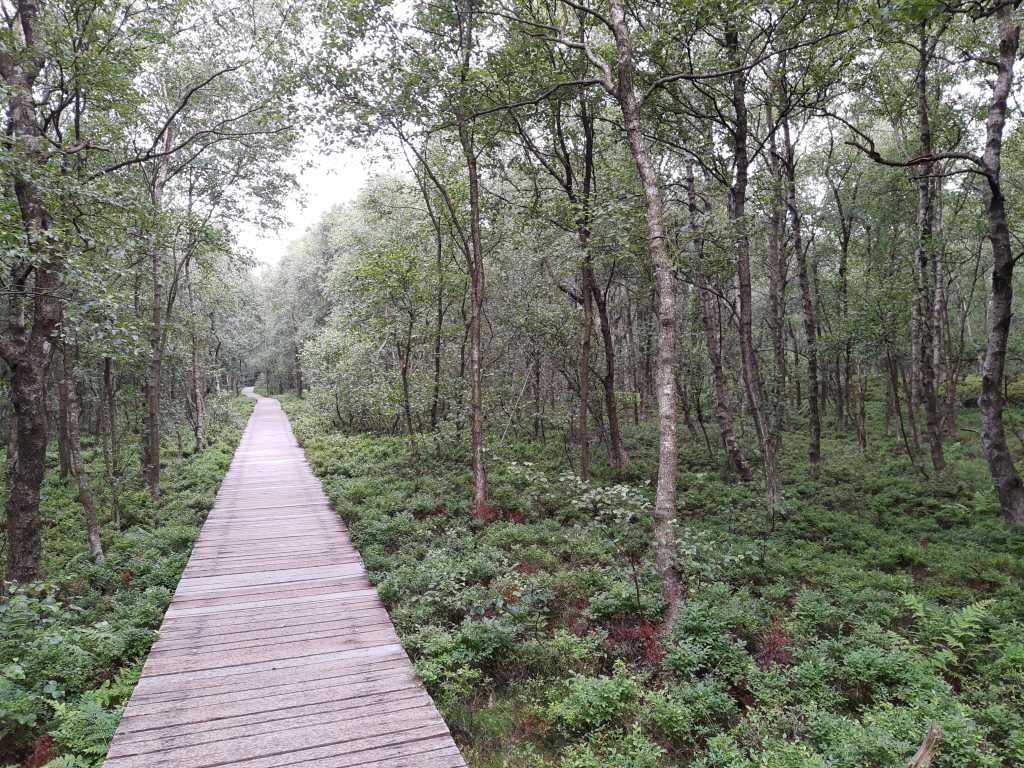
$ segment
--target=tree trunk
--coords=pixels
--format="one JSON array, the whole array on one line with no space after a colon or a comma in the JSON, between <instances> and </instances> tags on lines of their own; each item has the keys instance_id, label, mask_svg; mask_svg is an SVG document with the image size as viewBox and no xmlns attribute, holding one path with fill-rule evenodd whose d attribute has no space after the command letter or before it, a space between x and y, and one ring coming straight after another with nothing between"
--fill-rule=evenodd
<instances>
[{"instance_id":1,"label":"tree trunk","mask_svg":"<svg viewBox=\"0 0 1024 768\"><path fill-rule=\"evenodd\" d=\"M904 387L909 394L910 389L905 373L901 372L900 367L892 355L891 350L886 349L886 353L889 372L890 387L893 397L893 408L898 421L900 433L907 456L915 470L924 473L917 464L916 453L917 448L913 446L908 435L905 423L899 393L901 377L903 379Z\"/></svg>"},{"instance_id":2,"label":"tree trunk","mask_svg":"<svg viewBox=\"0 0 1024 768\"><path fill-rule=\"evenodd\" d=\"M674 373L675 377L675 384L679 403L683 413L684 422L691 436L696 440L699 436L692 417L690 401L685 387L680 378L679 369L677 367Z\"/></svg>"},{"instance_id":3,"label":"tree trunk","mask_svg":"<svg viewBox=\"0 0 1024 768\"><path fill-rule=\"evenodd\" d=\"M640 424L640 381L639 366L637 361L638 353L634 331L633 312L632 303L627 292L626 299L627 304L625 313L626 325L626 343L631 381L633 386L632 399L632 409L634 427Z\"/></svg>"},{"instance_id":4,"label":"tree trunk","mask_svg":"<svg viewBox=\"0 0 1024 768\"><path fill-rule=\"evenodd\" d=\"M63 394L64 390L58 386L57 421L57 428L56 432L58 453L59 478L63 480L71 476L71 463L69 447L67 403Z\"/></svg>"},{"instance_id":5,"label":"tree trunk","mask_svg":"<svg viewBox=\"0 0 1024 768\"><path fill-rule=\"evenodd\" d=\"M79 501L83 508L89 551L92 558L98 564L103 563L104 557L96 508L89 484L88 473L81 456L80 445L80 410L74 380L74 361L66 346L62 351L63 365L63 374L60 380L61 398L66 404L68 448L72 476L76 481Z\"/></svg>"},{"instance_id":6,"label":"tree trunk","mask_svg":"<svg viewBox=\"0 0 1024 768\"><path fill-rule=\"evenodd\" d=\"M933 326L934 302L929 271L934 269L934 186L932 176L933 162L927 161L916 166L918 240L915 258L915 286L917 293L914 302L916 352L919 357L915 360L924 404L926 423L932 463L936 473L940 476L945 475L946 467L943 448L943 439L935 379L936 369L933 364ZM931 157L933 153L927 90L928 86L928 68L934 43L924 28L927 22L923 22L919 42L919 63L916 79L918 128L921 157Z\"/></svg>"},{"instance_id":7,"label":"tree trunk","mask_svg":"<svg viewBox=\"0 0 1024 768\"><path fill-rule=\"evenodd\" d=\"M44 476L47 441L46 391L45 382L48 354L41 344L26 350L16 360L12 368L10 394L16 422L16 447L13 471L8 481L10 487L7 506L7 563L6 578L19 583L25 583L38 578L41 554L40 517L39 511L40 489Z\"/></svg>"},{"instance_id":8,"label":"tree trunk","mask_svg":"<svg viewBox=\"0 0 1024 768\"><path fill-rule=\"evenodd\" d=\"M747 144L748 136L748 122L746 100L746 70L742 69L738 33L730 22L725 35L731 63L737 71L732 78L732 102L734 110L733 136L735 176L730 195L729 213L734 227L738 267L739 305L739 330L743 376L746 388L751 417L761 450L769 514L773 521L776 513L781 510L783 502L776 441L765 422L763 403L763 384L753 334L753 303L751 281L750 246L745 211L749 164Z\"/></svg>"},{"instance_id":9,"label":"tree trunk","mask_svg":"<svg viewBox=\"0 0 1024 768\"><path fill-rule=\"evenodd\" d=\"M604 350L605 364L605 373L602 379L608 421L609 441L609 456L612 466L621 471L629 466L629 458L622 441L616 391L616 354L609 313L607 291L602 291L596 286L596 282L591 274L591 284L597 309Z\"/></svg>"},{"instance_id":10,"label":"tree trunk","mask_svg":"<svg viewBox=\"0 0 1024 768\"><path fill-rule=\"evenodd\" d=\"M769 126L771 133L767 160L772 182L772 192L767 241L768 305L768 325L771 333L774 368L773 409L773 427L777 445L781 450L782 438L786 423L787 358L785 345L786 299L786 287L788 276L788 264L786 244L786 205L782 169L782 160L778 148L776 121L771 112L771 101L767 103Z\"/></svg>"},{"instance_id":11,"label":"tree trunk","mask_svg":"<svg viewBox=\"0 0 1024 768\"><path fill-rule=\"evenodd\" d=\"M713 456L713 451L710 440L705 427L705 421L701 403L701 391L695 388L693 400L693 404L697 417L697 421L709 458Z\"/></svg>"},{"instance_id":12,"label":"tree trunk","mask_svg":"<svg viewBox=\"0 0 1024 768\"><path fill-rule=\"evenodd\" d=\"M1024 486L1015 466L1007 444L1003 416L1003 381L1012 314L1014 260L1001 183L1001 156L1008 97L1012 86L1014 65L1020 41L1020 26L1016 23L1014 6L1005 3L997 12L999 32L999 51L997 77L986 122L986 142L982 162L985 175L983 190L988 236L993 254L990 322L984 359L981 370L982 382L978 404L981 411L982 442L991 474L1006 520L1014 527L1024 527Z\"/></svg>"},{"instance_id":13,"label":"tree trunk","mask_svg":"<svg viewBox=\"0 0 1024 768\"><path fill-rule=\"evenodd\" d=\"M458 133L467 169L470 221L470 239L468 252L471 301L468 333L470 346L471 444L472 478L473 485L472 506L475 513L482 512L487 500L487 480L484 447L482 322L485 288L478 167L472 127L467 116L461 112L457 115ZM462 40L461 87L466 90L469 76L474 42L474 0L460 0L460 31Z\"/></svg>"},{"instance_id":14,"label":"tree trunk","mask_svg":"<svg viewBox=\"0 0 1024 768\"><path fill-rule=\"evenodd\" d=\"M444 302L443 245L439 226L433 218L432 208L431 217L434 224L436 243L436 263L438 284L436 294L436 305L433 356L433 383L430 416L432 429L437 427L439 417L442 364L442 339L445 309Z\"/></svg>"},{"instance_id":15,"label":"tree trunk","mask_svg":"<svg viewBox=\"0 0 1024 768\"><path fill-rule=\"evenodd\" d=\"M151 499L156 503L160 500L159 484L160 480L160 380L162 368L162 309L161 260L159 247L154 246L151 256L151 265L153 285L150 331L150 357L144 389L146 409L144 420L145 431L143 437L143 462L142 473L147 485Z\"/></svg>"},{"instance_id":16,"label":"tree trunk","mask_svg":"<svg viewBox=\"0 0 1024 768\"><path fill-rule=\"evenodd\" d=\"M848 277L849 247L851 238L850 225L843 213L838 192L835 192L836 203L840 208L840 221L841 225L839 263L838 267L840 315L842 322L842 334L844 341L841 349L837 354L837 375L842 378L838 383L839 397L837 401L836 428L839 433L846 432L848 413L858 407L852 403L853 395L851 377L853 351L851 334L849 327L849 281Z\"/></svg>"},{"instance_id":17,"label":"tree trunk","mask_svg":"<svg viewBox=\"0 0 1024 768\"><path fill-rule=\"evenodd\" d=\"M951 433L953 428L946 420L946 403L942 385L950 380L949 359L948 354L943 354L950 352L948 312L945 273L945 249L942 243L942 178L935 180L934 187L936 229L939 233L936 238L940 242L933 250L932 268L933 276L933 301L931 322L932 330L932 363L936 426L940 441L947 435Z\"/></svg>"},{"instance_id":18,"label":"tree trunk","mask_svg":"<svg viewBox=\"0 0 1024 768\"><path fill-rule=\"evenodd\" d=\"M186 285L189 303L190 315L189 319L191 354L191 372L189 384L190 393L186 398L191 401L194 412L193 425L194 453L199 453L206 444L206 413L205 392L206 388L199 346L199 340L196 330L196 322L197 310L195 302L191 272L191 264L189 259L184 265Z\"/></svg>"},{"instance_id":19,"label":"tree trunk","mask_svg":"<svg viewBox=\"0 0 1024 768\"><path fill-rule=\"evenodd\" d=\"M868 444L867 440L866 409L868 378L867 373L862 373L857 387L855 415L855 420L858 442L861 451L866 451Z\"/></svg>"},{"instance_id":20,"label":"tree trunk","mask_svg":"<svg viewBox=\"0 0 1024 768\"><path fill-rule=\"evenodd\" d=\"M584 136L583 165L583 182L578 201L573 199L576 195L570 170L566 169L564 187L571 202L576 202L579 212L576 220L578 241L582 252L580 301L583 311L581 320L580 355L578 370L580 409L579 414L580 478L584 484L589 484L591 471L588 416L590 404L590 364L594 319L594 297L597 292L590 247L591 229L591 195L594 181L593 148L593 119L588 110L585 99L581 105L581 120ZM565 146L560 119L556 119L555 124L560 146ZM563 154L563 163L567 169L572 168L568 155Z\"/></svg>"},{"instance_id":21,"label":"tree trunk","mask_svg":"<svg viewBox=\"0 0 1024 768\"><path fill-rule=\"evenodd\" d=\"M13 185L29 258L12 263L7 286L8 325L0 342L0 352L10 367L10 396L16 433L9 468L6 520L7 548L6 578L19 583L30 582L39 576L41 549L39 502L47 449L46 380L50 355L60 317L63 258L51 239L50 220L42 192L30 171L21 171L21 161L30 169L48 162L35 105L34 85L47 59L38 2L19 0L15 18L20 25L24 49L16 51L2 71L8 101L5 151L13 156ZM5 46L17 36L13 32Z\"/></svg>"},{"instance_id":22,"label":"tree trunk","mask_svg":"<svg viewBox=\"0 0 1024 768\"><path fill-rule=\"evenodd\" d=\"M206 416L205 393L205 377L203 373L201 359L199 353L199 342L194 332L191 337L191 352L192 358L191 385L195 411L194 428L194 444L196 453L200 452L206 444Z\"/></svg>"},{"instance_id":23,"label":"tree trunk","mask_svg":"<svg viewBox=\"0 0 1024 768\"><path fill-rule=\"evenodd\" d=\"M622 0L610 0L610 15L617 53L617 83L605 82L606 87L617 100L631 152L644 191L648 247L653 263L657 296L658 331L657 336L656 388L659 416L659 459L655 502L653 511L655 569L659 579L662 598L666 606L665 625L671 630L679 607L681 587L676 561L677 553L673 526L676 515L677 481L677 421L674 373L675 363L675 291L672 259L668 251L664 220L663 196L641 123L641 107L634 85L634 66L631 34Z\"/></svg>"},{"instance_id":24,"label":"tree trunk","mask_svg":"<svg viewBox=\"0 0 1024 768\"><path fill-rule=\"evenodd\" d=\"M687 188L690 229L697 257L695 280L697 287L696 298L704 332L704 338L710 364L715 398L715 412L722 442L725 448L730 465L744 482L750 482L753 478L750 466L735 435L733 415L728 402L727 386L721 354L721 341L722 329L714 309L714 304L718 299L711 291L702 265L704 241L697 220L697 208L696 189L692 162L687 165Z\"/></svg>"},{"instance_id":25,"label":"tree trunk","mask_svg":"<svg viewBox=\"0 0 1024 768\"><path fill-rule=\"evenodd\" d=\"M399 354L401 386L403 395L403 409L406 425L407 435L412 439L414 435L414 429L411 402L410 371L412 345L412 337L415 319L411 312L407 321L404 343L399 345L398 350Z\"/></svg>"},{"instance_id":26,"label":"tree trunk","mask_svg":"<svg viewBox=\"0 0 1024 768\"><path fill-rule=\"evenodd\" d=\"M971 312L971 303L966 297L958 303L957 318L958 329L956 336L956 347L952 342L952 331L947 332L950 346L947 357L951 362L945 396L945 411L946 429L948 434L955 434L957 430L957 413L959 404L957 396L957 386L964 368L964 355L966 347L966 338ZM979 239L973 267L970 290L970 296L974 296L974 291L982 274L982 261L984 241Z\"/></svg>"},{"instance_id":27,"label":"tree trunk","mask_svg":"<svg viewBox=\"0 0 1024 768\"><path fill-rule=\"evenodd\" d=\"M146 405L143 463L143 472L151 499L155 504L160 502L160 473L161 431L160 420L163 343L163 308L162 243L156 242L151 245L152 308L149 333L150 339L150 357L146 381L144 386ZM155 211L159 214L162 208L163 197L170 170L170 151L173 146L174 131L169 124L165 132L163 147L165 154L160 161L152 184L151 199Z\"/></svg>"},{"instance_id":28,"label":"tree trunk","mask_svg":"<svg viewBox=\"0 0 1024 768\"><path fill-rule=\"evenodd\" d=\"M796 192L796 165L795 148L791 139L789 118L784 118L782 125L786 153L784 165L787 179L787 207L789 211L793 248L796 259L807 349L808 395L808 416L809 438L808 455L812 477L820 477L822 463L821 450L821 416L819 400L819 376L817 346L817 320L811 290L806 254L803 248L801 219Z\"/></svg>"},{"instance_id":29,"label":"tree trunk","mask_svg":"<svg viewBox=\"0 0 1024 768\"><path fill-rule=\"evenodd\" d=\"M585 249L584 262L581 272L581 302L583 310L581 320L578 372L579 392L578 435L580 454L580 464L579 477L584 484L589 484L591 467L589 428L588 420L589 412L589 387L591 346L593 329L594 309L592 282L593 274L588 262L590 257L586 250L589 237L583 237L581 232L581 243Z\"/></svg>"},{"instance_id":30,"label":"tree trunk","mask_svg":"<svg viewBox=\"0 0 1024 768\"><path fill-rule=\"evenodd\" d=\"M118 421L118 408L117 395L118 391L115 364L111 358L107 357L104 361L103 380L103 395L105 403L105 408L110 455L107 480L110 490L112 511L116 527L121 528L120 486L121 482L121 445Z\"/></svg>"}]
</instances>

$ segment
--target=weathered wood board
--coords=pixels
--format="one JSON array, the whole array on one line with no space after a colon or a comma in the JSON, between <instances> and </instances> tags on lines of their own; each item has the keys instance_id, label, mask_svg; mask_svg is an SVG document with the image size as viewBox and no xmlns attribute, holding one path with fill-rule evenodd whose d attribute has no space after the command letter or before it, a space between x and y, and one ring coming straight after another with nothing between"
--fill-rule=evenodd
<instances>
[{"instance_id":1,"label":"weathered wood board","mask_svg":"<svg viewBox=\"0 0 1024 768\"><path fill-rule=\"evenodd\" d=\"M333 512L292 433L287 418L276 399L259 398L211 512L201 532L109 750L105 768L264 768L303 767L458 768L466 765L432 701L421 686L339 517Z\"/></svg>"}]
</instances>

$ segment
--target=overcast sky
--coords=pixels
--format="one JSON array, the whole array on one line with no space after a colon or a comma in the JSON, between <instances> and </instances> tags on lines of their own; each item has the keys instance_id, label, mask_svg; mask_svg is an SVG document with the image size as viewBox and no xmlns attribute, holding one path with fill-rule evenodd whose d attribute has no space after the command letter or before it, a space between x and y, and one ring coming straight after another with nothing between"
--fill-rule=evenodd
<instances>
[{"instance_id":1,"label":"overcast sky","mask_svg":"<svg viewBox=\"0 0 1024 768\"><path fill-rule=\"evenodd\" d=\"M352 200L366 181L370 171L363 153L352 150L335 154L321 154L318 148L311 146L298 154L302 160L312 159L312 166L298 173L299 192L291 196L280 216L284 224L277 232L260 231L256 226L243 226L237 234L241 245L252 252L255 258L264 265L275 265L284 254L289 244L297 239L326 212L335 205Z\"/></svg>"}]
</instances>

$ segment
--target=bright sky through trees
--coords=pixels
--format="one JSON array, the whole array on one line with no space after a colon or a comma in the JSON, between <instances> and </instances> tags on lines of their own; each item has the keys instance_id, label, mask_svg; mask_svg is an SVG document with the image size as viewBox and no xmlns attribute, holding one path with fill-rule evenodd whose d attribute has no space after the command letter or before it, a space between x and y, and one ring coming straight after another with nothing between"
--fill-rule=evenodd
<instances>
[{"instance_id":1,"label":"bright sky through trees","mask_svg":"<svg viewBox=\"0 0 1024 768\"><path fill-rule=\"evenodd\" d=\"M370 174L382 167L382 162L371 167L363 153L355 149L326 153L307 140L297 153L291 165L295 168L297 188L288 198L278 215L284 226L276 230L263 229L251 223L245 223L238 228L237 237L240 248L250 252L261 268L277 264L292 243L296 241L332 207L354 200Z\"/></svg>"}]
</instances>

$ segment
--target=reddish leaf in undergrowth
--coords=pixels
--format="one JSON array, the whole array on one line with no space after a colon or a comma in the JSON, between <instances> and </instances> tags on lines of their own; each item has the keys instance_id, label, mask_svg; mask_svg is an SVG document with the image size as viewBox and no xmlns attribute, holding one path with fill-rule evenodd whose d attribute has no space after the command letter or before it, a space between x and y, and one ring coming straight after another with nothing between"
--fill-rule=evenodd
<instances>
[{"instance_id":1,"label":"reddish leaf in undergrowth","mask_svg":"<svg viewBox=\"0 0 1024 768\"><path fill-rule=\"evenodd\" d=\"M790 649L792 641L782 626L781 620L776 618L768 629L767 628L761 637L754 655L760 666L765 669L772 664L788 665L792 660L792 653Z\"/></svg>"},{"instance_id":2,"label":"reddish leaf in undergrowth","mask_svg":"<svg viewBox=\"0 0 1024 768\"><path fill-rule=\"evenodd\" d=\"M662 625L647 619L637 619L620 615L612 618L609 623L609 630L608 639L609 643L623 647L633 656L644 658L651 665L658 666L666 655L661 641Z\"/></svg>"},{"instance_id":3,"label":"reddish leaf in undergrowth","mask_svg":"<svg viewBox=\"0 0 1024 768\"><path fill-rule=\"evenodd\" d=\"M521 736L528 737L543 734L546 729L546 725L537 714L530 712L525 715L519 723L518 731Z\"/></svg>"},{"instance_id":4,"label":"reddish leaf in undergrowth","mask_svg":"<svg viewBox=\"0 0 1024 768\"><path fill-rule=\"evenodd\" d=\"M34 741L29 755L23 764L23 768L39 768L57 756L54 750L54 741L52 737L48 736L41 736Z\"/></svg>"},{"instance_id":5,"label":"reddish leaf in undergrowth","mask_svg":"<svg viewBox=\"0 0 1024 768\"><path fill-rule=\"evenodd\" d=\"M665 651L662 643L660 639L661 632L659 627L657 632L651 637L645 639L644 648L644 655L647 662L653 666L659 667L664 659L665 655Z\"/></svg>"},{"instance_id":6,"label":"reddish leaf in undergrowth","mask_svg":"<svg viewBox=\"0 0 1024 768\"><path fill-rule=\"evenodd\" d=\"M448 513L448 509L446 505L442 504L438 504L434 509L429 511L417 510L413 513L415 518L418 520L422 520L431 517L444 515Z\"/></svg>"},{"instance_id":7,"label":"reddish leaf in undergrowth","mask_svg":"<svg viewBox=\"0 0 1024 768\"><path fill-rule=\"evenodd\" d=\"M510 523L520 524L524 523L526 519L526 514L521 510L511 510L506 513L506 518Z\"/></svg>"},{"instance_id":8,"label":"reddish leaf in undergrowth","mask_svg":"<svg viewBox=\"0 0 1024 768\"><path fill-rule=\"evenodd\" d=\"M577 617L568 623L569 630L578 637L583 637L589 634L591 630L589 622L582 617Z\"/></svg>"},{"instance_id":9,"label":"reddish leaf in undergrowth","mask_svg":"<svg viewBox=\"0 0 1024 768\"><path fill-rule=\"evenodd\" d=\"M498 518L498 510L496 507L485 505L481 505L472 511L471 516L475 519L485 523L492 523Z\"/></svg>"},{"instance_id":10,"label":"reddish leaf in undergrowth","mask_svg":"<svg viewBox=\"0 0 1024 768\"><path fill-rule=\"evenodd\" d=\"M519 594L513 586L509 585L498 590L498 592L507 604L516 604L519 600Z\"/></svg>"}]
</instances>

